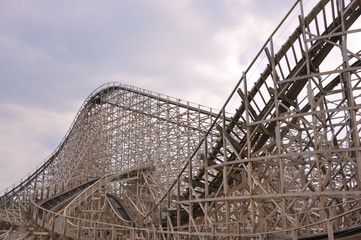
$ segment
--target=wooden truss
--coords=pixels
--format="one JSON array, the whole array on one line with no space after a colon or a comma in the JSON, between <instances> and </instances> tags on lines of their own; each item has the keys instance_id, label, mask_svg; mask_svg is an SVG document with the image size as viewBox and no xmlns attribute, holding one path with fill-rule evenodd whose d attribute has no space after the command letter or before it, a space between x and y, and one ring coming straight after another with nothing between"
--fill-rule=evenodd
<instances>
[{"instance_id":1,"label":"wooden truss","mask_svg":"<svg viewBox=\"0 0 361 240\"><path fill-rule=\"evenodd\" d=\"M339 234L348 234L351 228L356 235L361 231L361 152L360 144L361 118L361 31L360 26L361 0L325 0L304 2L298 0L264 45L245 72L218 114L211 109L121 84L111 84L103 86L90 95L79 112L70 130L53 156L33 174L1 197L1 219L18 225L23 222L21 210L30 209L30 218L49 231L77 239L266 239L298 238L311 235L332 239Z\"/></svg>"}]
</instances>

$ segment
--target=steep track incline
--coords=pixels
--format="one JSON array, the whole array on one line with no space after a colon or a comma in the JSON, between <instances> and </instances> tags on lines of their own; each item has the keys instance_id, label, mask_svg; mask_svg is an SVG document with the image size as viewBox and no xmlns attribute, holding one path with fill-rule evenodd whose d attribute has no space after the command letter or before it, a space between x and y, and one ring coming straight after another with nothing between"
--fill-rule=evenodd
<instances>
[{"instance_id":1,"label":"steep track incline","mask_svg":"<svg viewBox=\"0 0 361 240\"><path fill-rule=\"evenodd\" d=\"M67 136L51 158L25 182L19 185L1 198L0 218L13 223L21 222L21 209L27 209L31 192L38 192L32 197L31 213L38 213L40 209L54 218L53 225L49 225L35 218L38 223L68 237L100 239L211 239L294 239L321 238L337 239L346 236L358 236L361 216L361 61L360 30L361 0L324 0L306 2L299 0L293 6L248 67L227 100L221 112L217 115L210 109L120 84L108 85L94 92L85 102ZM95 177L100 179L68 204L61 215L38 205L38 201L68 190Z\"/></svg>"},{"instance_id":2,"label":"steep track incline","mask_svg":"<svg viewBox=\"0 0 361 240\"><path fill-rule=\"evenodd\" d=\"M9 190L4 192L0 199L0 220L17 225L23 224L21 211L29 209L30 196L38 189L42 189L37 197L43 199L57 195L91 180L105 175L119 172L136 167L153 167L157 182L153 182L154 185L161 184L167 187L175 178L177 173L181 170L188 155L199 142L212 123L217 111L207 107L138 88L118 83L110 83L102 86L94 91L85 101L68 132L59 146L44 164L26 178ZM170 165L173 171L167 170Z\"/></svg>"}]
</instances>

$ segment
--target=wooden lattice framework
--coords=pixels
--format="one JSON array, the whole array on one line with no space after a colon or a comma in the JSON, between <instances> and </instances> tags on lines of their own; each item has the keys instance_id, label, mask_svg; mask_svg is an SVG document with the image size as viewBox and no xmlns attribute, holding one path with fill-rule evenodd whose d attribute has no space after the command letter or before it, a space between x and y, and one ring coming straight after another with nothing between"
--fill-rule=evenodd
<instances>
[{"instance_id":1,"label":"wooden lattice framework","mask_svg":"<svg viewBox=\"0 0 361 240\"><path fill-rule=\"evenodd\" d=\"M74 238L109 239L223 239L246 238L252 239L298 237L319 234L332 240L339 232L345 234L351 228L356 235L361 231L361 150L360 145L361 117L361 31L360 26L361 0L325 0L304 2L299 0L293 6L248 67L218 114L207 108L120 84L106 85L95 91L84 104L67 136L51 158L30 177L1 198L1 219L18 224L22 222L20 209L31 209L30 215L37 223L50 231Z\"/></svg>"},{"instance_id":2,"label":"wooden lattice framework","mask_svg":"<svg viewBox=\"0 0 361 240\"><path fill-rule=\"evenodd\" d=\"M42 199L65 191L85 182L110 174L115 174L131 168L143 168L152 169L153 176L149 176L150 180L158 195L163 196L184 166L187 157L198 144L216 117L214 110L203 106L138 88L117 83L108 83L93 92L84 103L65 138L49 159L31 175L2 196L2 202L1 217L13 224L22 224L21 210L28 208L31 194L37 189L42 189L39 197Z\"/></svg>"}]
</instances>

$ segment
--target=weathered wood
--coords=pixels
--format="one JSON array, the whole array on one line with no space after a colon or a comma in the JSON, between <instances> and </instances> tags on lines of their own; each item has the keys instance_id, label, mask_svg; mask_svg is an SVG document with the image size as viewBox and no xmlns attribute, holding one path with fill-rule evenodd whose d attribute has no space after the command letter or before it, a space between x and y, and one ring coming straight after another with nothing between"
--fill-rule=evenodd
<instances>
[{"instance_id":1,"label":"weathered wood","mask_svg":"<svg viewBox=\"0 0 361 240\"><path fill-rule=\"evenodd\" d=\"M347 41L349 36L359 36L361 31L352 27L361 14L361 2L357 0L346 1L336 0L320 0L312 9L304 7L304 1L299 0L272 34L244 73L219 114L212 109L134 87L118 84L108 84L95 91L85 102L67 136L46 163L0 199L0 218L18 225L25 217L20 211L30 206L32 220L50 233L54 232L64 238L111 239L210 239L214 238L233 239L240 237L255 239L292 237L292 239L320 233L332 239L340 231L359 224L361 205L361 151L360 147L361 73L360 49ZM288 29L294 22L296 29ZM116 196L117 201L108 197Z\"/></svg>"}]
</instances>

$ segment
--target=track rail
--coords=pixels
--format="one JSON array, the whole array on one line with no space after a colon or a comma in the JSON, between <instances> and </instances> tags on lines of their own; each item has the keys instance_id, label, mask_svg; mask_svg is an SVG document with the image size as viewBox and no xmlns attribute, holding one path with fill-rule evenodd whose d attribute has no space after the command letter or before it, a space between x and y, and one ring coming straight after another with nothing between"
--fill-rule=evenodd
<instances>
[{"instance_id":1,"label":"track rail","mask_svg":"<svg viewBox=\"0 0 361 240\"><path fill-rule=\"evenodd\" d=\"M109 83L98 88L85 100L69 130L59 146L47 160L24 180L9 190L4 192L0 199L0 220L18 225L23 223L21 212L27 209L31 194L37 189L42 189L39 198L43 199L60 193L93 179L101 177L106 174L116 173L134 167L164 165L156 170L159 176L164 175L162 184L168 185L175 173L180 171L185 157L197 143L212 122L216 111L204 106L134 87L117 83ZM172 163L174 172L167 172L165 163ZM143 136L142 142L138 142L138 136ZM107 141L102 142L106 134ZM136 162L135 159L143 159ZM116 146L121 142L121 146ZM175 147L169 143L174 143ZM152 161L147 161L150 157Z\"/></svg>"},{"instance_id":2,"label":"track rail","mask_svg":"<svg viewBox=\"0 0 361 240\"><path fill-rule=\"evenodd\" d=\"M75 123L52 161L37 177L40 187L32 179L31 191L39 189L35 199L31 199L32 218L43 227L69 237L84 238L178 239L182 238L203 239L215 238L220 239L241 237L247 239L327 238L334 239L345 234L358 235L361 216L361 148L360 144L361 120L361 48L355 39L361 39L361 30L356 28L361 11L361 1L321 0L316 3L297 1L248 67L218 114L212 110L178 100L120 85L109 85L93 93L84 104ZM98 176L98 181L67 205L63 215L44 208L37 201L56 194L55 187L78 185ZM133 217L132 221L110 214L111 204L106 199L106 192L118 198ZM4 199L2 207L17 206L20 192L20 186ZM55 169L62 169L57 177L68 181L56 184L50 180ZM57 220L47 224L38 216L41 211ZM22 218L6 210L1 216L8 216ZM128 174L121 177L115 182L115 176L120 173Z\"/></svg>"}]
</instances>

